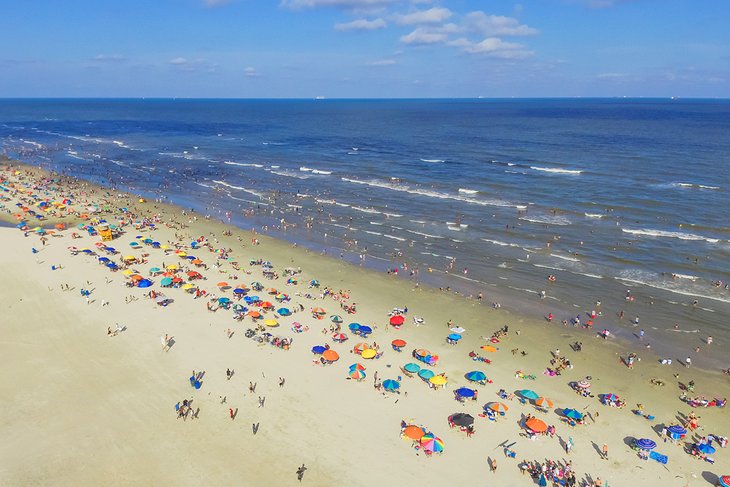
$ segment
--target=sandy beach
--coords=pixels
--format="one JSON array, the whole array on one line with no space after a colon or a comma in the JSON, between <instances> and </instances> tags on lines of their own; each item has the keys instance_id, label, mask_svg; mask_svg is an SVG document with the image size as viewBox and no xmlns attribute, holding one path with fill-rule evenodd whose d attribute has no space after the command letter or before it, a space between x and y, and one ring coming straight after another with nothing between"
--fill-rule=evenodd
<instances>
[{"instance_id":1,"label":"sandy beach","mask_svg":"<svg viewBox=\"0 0 730 487\"><path fill-rule=\"evenodd\" d=\"M684 367L682 356L665 366L640 339L633 343L599 337L601 317L590 330L520 313L391 277L165 205L67 178L51 181L38 168L0 163L0 190L7 228L0 228L3 309L0 393L5 413L0 421L0 457L0 485L299 485L467 485L534 485L520 465L548 460L571 465L578 485L669 485L714 485L718 476L730 473L729 453L714 440L713 464L685 452L705 436L730 436L726 407L693 407L680 399L680 385L695 384L688 397L723 398L730 396L730 384L721 371ZM221 306L219 297L260 312L259 306L236 299L235 288L250 288L258 281L265 289L246 293L272 301L275 309L264 313L264 319L275 319L279 326L268 326ZM430 454L400 436L402 423L420 425L443 441L444 452ZM117 249L115 254L102 250L101 238L77 226L96 225L103 219L120 227L115 240L102 243ZM408 377L400 367L412 362L447 378L447 385L433 388L418 376ZM663 427L682 423L694 411L700 426L678 442L668 441ZM633 440L644 438L656 441L655 451L668 457L668 463L640 459ZM529 414L555 427L555 434L528 438L523 422ZM246 337L247 330L256 328L291 341L287 350ZM448 417L460 411L474 416L474 435L450 427ZM552 400L555 406L543 411L515 392L528 389ZM43 220L29 221L25 231L15 228L23 205L47 216ZM340 355L336 362L324 366L311 348L326 345ZM377 348L380 358L368 360L351 352L360 341ZM485 416L484 405L502 401L509 409L494 421ZM180 268L167 277L181 277L180 287L162 287L163 271L172 264ZM331 315L341 315L346 342L334 342ZM427 366L411 355L420 348L440 357L435 365ZM454 391L463 386L479 391L476 400L456 401ZM569 425L562 410L572 408L585 415L585 424ZM151 281L151 287L130 287L126 269ZM365 380L348 380L348 368L357 362L365 366ZM598 396L614 393L626 404L621 408L603 405ZM571 363L557 375L545 374L559 355ZM359 338L347 326L354 322L373 328L368 338ZM376 372L379 381L398 380L398 393L374 387ZM481 386L464 378L471 371L482 371L490 381ZM393 311L406 309L400 330L388 324ZM455 345L445 340L455 326L464 329ZM575 392L579 381L590 381L590 397ZM186 418L179 418L175 406L192 400ZM400 353L390 346L395 338L408 342ZM627 368L628 353L636 353L641 360ZM507 325L508 331L495 342L488 338ZM287 317L275 312L282 306L296 312ZM120 264L113 272L98 257ZM172 301L165 306L158 304L159 293ZM198 390L188 379L200 374ZM201 279L189 280L190 271L200 272ZM353 315L343 310L342 305L357 307ZM270 273L261 265L253 261L271 262ZM491 362L472 360L470 351ZM161 243L158 247L143 243L145 238ZM296 469L307 466L300 481ZM313 308L324 308L318 320ZM126 255L136 262L124 265ZM583 343L579 352L570 345Z\"/></svg>"}]
</instances>

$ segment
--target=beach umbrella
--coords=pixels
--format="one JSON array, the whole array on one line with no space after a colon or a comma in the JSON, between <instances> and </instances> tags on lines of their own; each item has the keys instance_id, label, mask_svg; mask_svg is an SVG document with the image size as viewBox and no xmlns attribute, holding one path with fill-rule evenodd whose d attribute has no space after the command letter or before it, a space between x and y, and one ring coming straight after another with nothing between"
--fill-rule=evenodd
<instances>
[{"instance_id":1,"label":"beach umbrella","mask_svg":"<svg viewBox=\"0 0 730 487\"><path fill-rule=\"evenodd\" d=\"M123 259L125 261L129 261L136 260L136 257L131 255L126 255L128 256L124 256ZM84 251L85 253L85 250Z\"/></svg>"},{"instance_id":2,"label":"beach umbrella","mask_svg":"<svg viewBox=\"0 0 730 487\"><path fill-rule=\"evenodd\" d=\"M147 279L142 279L138 281L137 286L137 287L142 288L146 288L152 286L153 282Z\"/></svg>"},{"instance_id":3,"label":"beach umbrella","mask_svg":"<svg viewBox=\"0 0 730 487\"><path fill-rule=\"evenodd\" d=\"M424 349L419 349L415 351L416 356L420 357L422 358L427 356L430 355L430 352Z\"/></svg>"},{"instance_id":4,"label":"beach umbrella","mask_svg":"<svg viewBox=\"0 0 730 487\"><path fill-rule=\"evenodd\" d=\"M552 400L545 397L540 397L535 401L535 405L539 406L540 407L549 408L553 407L554 404Z\"/></svg>"},{"instance_id":5,"label":"beach umbrella","mask_svg":"<svg viewBox=\"0 0 730 487\"><path fill-rule=\"evenodd\" d=\"M360 325L359 323L350 323L348 326L348 328L352 331L356 331L359 329Z\"/></svg>"},{"instance_id":6,"label":"beach umbrella","mask_svg":"<svg viewBox=\"0 0 730 487\"><path fill-rule=\"evenodd\" d=\"M465 329L459 326L454 327L450 328L450 332L451 331L455 333L461 334L465 331L466 331Z\"/></svg>"},{"instance_id":7,"label":"beach umbrella","mask_svg":"<svg viewBox=\"0 0 730 487\"><path fill-rule=\"evenodd\" d=\"M187 257L187 253L182 251L181 251L177 253L178 257L183 258Z\"/></svg>"},{"instance_id":8,"label":"beach umbrella","mask_svg":"<svg viewBox=\"0 0 730 487\"><path fill-rule=\"evenodd\" d=\"M474 396L476 392L472 389L466 387L462 387L460 388L455 390L454 392L459 396L465 398L469 398L474 397Z\"/></svg>"},{"instance_id":9,"label":"beach umbrella","mask_svg":"<svg viewBox=\"0 0 730 487\"><path fill-rule=\"evenodd\" d=\"M332 315L330 318L332 322L337 323L342 323L343 321L342 317L338 315Z\"/></svg>"},{"instance_id":10,"label":"beach umbrella","mask_svg":"<svg viewBox=\"0 0 730 487\"><path fill-rule=\"evenodd\" d=\"M350 369L348 373L348 377L351 379L360 380L364 379L366 376L365 372L361 370L357 369Z\"/></svg>"},{"instance_id":11,"label":"beach umbrella","mask_svg":"<svg viewBox=\"0 0 730 487\"><path fill-rule=\"evenodd\" d=\"M174 264L171 264L166 266L166 269L171 270L177 270L178 268L178 266Z\"/></svg>"},{"instance_id":12,"label":"beach umbrella","mask_svg":"<svg viewBox=\"0 0 730 487\"><path fill-rule=\"evenodd\" d=\"M427 451L434 452L442 452L444 449L444 445L442 440L431 433L427 433L421 438L420 442L423 449Z\"/></svg>"},{"instance_id":13,"label":"beach umbrella","mask_svg":"<svg viewBox=\"0 0 730 487\"><path fill-rule=\"evenodd\" d=\"M367 348L369 349L362 350L361 354L362 358L367 359L373 359L377 354L376 350Z\"/></svg>"},{"instance_id":14,"label":"beach umbrella","mask_svg":"<svg viewBox=\"0 0 730 487\"><path fill-rule=\"evenodd\" d=\"M359 332L365 335L372 333L372 328L368 326L365 326L361 325L358 329Z\"/></svg>"},{"instance_id":15,"label":"beach umbrella","mask_svg":"<svg viewBox=\"0 0 730 487\"><path fill-rule=\"evenodd\" d=\"M189 271L188 270L187 275L190 279L197 279L202 278L202 276L199 272L195 271Z\"/></svg>"},{"instance_id":16,"label":"beach umbrella","mask_svg":"<svg viewBox=\"0 0 730 487\"><path fill-rule=\"evenodd\" d=\"M101 263L105 263L110 261L110 259L106 257L101 257L97 260Z\"/></svg>"},{"instance_id":17,"label":"beach umbrella","mask_svg":"<svg viewBox=\"0 0 730 487\"><path fill-rule=\"evenodd\" d=\"M203 265L203 261L199 259L195 259L191 261L191 263L197 266L199 266Z\"/></svg>"},{"instance_id":18,"label":"beach umbrella","mask_svg":"<svg viewBox=\"0 0 730 487\"><path fill-rule=\"evenodd\" d=\"M435 375L429 379L429 382L435 385L436 386L443 386L449 381L442 375Z\"/></svg>"},{"instance_id":19,"label":"beach umbrella","mask_svg":"<svg viewBox=\"0 0 730 487\"><path fill-rule=\"evenodd\" d=\"M273 309L274 307L272 303L267 301L262 303L261 302L260 306L265 309Z\"/></svg>"},{"instance_id":20,"label":"beach umbrella","mask_svg":"<svg viewBox=\"0 0 730 487\"><path fill-rule=\"evenodd\" d=\"M291 315L291 311L287 308L282 308L284 307L277 309L277 313L281 316L287 316Z\"/></svg>"},{"instance_id":21,"label":"beach umbrella","mask_svg":"<svg viewBox=\"0 0 730 487\"><path fill-rule=\"evenodd\" d=\"M287 294L282 293L275 295L275 299L280 302L282 302L290 298L289 297Z\"/></svg>"},{"instance_id":22,"label":"beach umbrella","mask_svg":"<svg viewBox=\"0 0 730 487\"><path fill-rule=\"evenodd\" d=\"M611 393L607 393L609 394L604 394L603 397L604 402L608 402L615 401L619 400L619 396L616 396L618 395Z\"/></svg>"},{"instance_id":23,"label":"beach umbrella","mask_svg":"<svg viewBox=\"0 0 730 487\"><path fill-rule=\"evenodd\" d=\"M534 400L539 398L540 397L535 391L526 389L518 391L518 394L522 397L529 400Z\"/></svg>"},{"instance_id":24,"label":"beach umbrella","mask_svg":"<svg viewBox=\"0 0 730 487\"><path fill-rule=\"evenodd\" d=\"M675 435L679 437L683 436L687 434L687 430L683 427L679 425L672 425L674 426L670 426L667 430L671 435Z\"/></svg>"},{"instance_id":25,"label":"beach umbrella","mask_svg":"<svg viewBox=\"0 0 730 487\"><path fill-rule=\"evenodd\" d=\"M218 297L218 302L220 305L224 305L230 302L231 301L229 298L225 297L220 297L219 299Z\"/></svg>"},{"instance_id":26,"label":"beach umbrella","mask_svg":"<svg viewBox=\"0 0 730 487\"><path fill-rule=\"evenodd\" d=\"M394 347L401 348L406 346L407 342L401 339L396 339L392 341L392 346Z\"/></svg>"},{"instance_id":27,"label":"beach umbrella","mask_svg":"<svg viewBox=\"0 0 730 487\"><path fill-rule=\"evenodd\" d=\"M324 359L330 362L338 361L339 357L339 356L337 352L331 349L329 349L324 351L322 355L323 355Z\"/></svg>"},{"instance_id":28,"label":"beach umbrella","mask_svg":"<svg viewBox=\"0 0 730 487\"><path fill-rule=\"evenodd\" d=\"M322 315L326 314L326 312L323 308L319 307L315 307L312 311L313 314L317 314Z\"/></svg>"},{"instance_id":29,"label":"beach umbrella","mask_svg":"<svg viewBox=\"0 0 730 487\"><path fill-rule=\"evenodd\" d=\"M583 414L578 411L574 409L564 409L563 411L563 415L571 419L577 420L581 420L583 418Z\"/></svg>"},{"instance_id":30,"label":"beach umbrella","mask_svg":"<svg viewBox=\"0 0 730 487\"><path fill-rule=\"evenodd\" d=\"M486 374L480 371L472 371L465 374L465 378L470 381L475 382L481 382L486 380Z\"/></svg>"},{"instance_id":31,"label":"beach umbrella","mask_svg":"<svg viewBox=\"0 0 730 487\"><path fill-rule=\"evenodd\" d=\"M240 304L234 304L232 307L233 311L238 312L243 312L247 311L247 308Z\"/></svg>"},{"instance_id":32,"label":"beach umbrella","mask_svg":"<svg viewBox=\"0 0 730 487\"><path fill-rule=\"evenodd\" d=\"M153 242L153 240L149 238L145 238L143 241L143 243L148 244L152 244Z\"/></svg>"},{"instance_id":33,"label":"beach umbrella","mask_svg":"<svg viewBox=\"0 0 730 487\"><path fill-rule=\"evenodd\" d=\"M247 292L242 288L235 288L233 291L234 294L244 294ZM194 271L192 271L187 274L192 276L193 277L195 274L199 274L197 272L192 275L190 274Z\"/></svg>"},{"instance_id":34,"label":"beach umbrella","mask_svg":"<svg viewBox=\"0 0 730 487\"><path fill-rule=\"evenodd\" d=\"M435 376L435 373L429 369L421 369L418 373L419 377L420 377L425 380L429 380Z\"/></svg>"},{"instance_id":35,"label":"beach umbrella","mask_svg":"<svg viewBox=\"0 0 730 487\"><path fill-rule=\"evenodd\" d=\"M217 282L217 287L222 288L226 287L230 287L228 283L223 281L218 283Z\"/></svg>"},{"instance_id":36,"label":"beach umbrella","mask_svg":"<svg viewBox=\"0 0 730 487\"><path fill-rule=\"evenodd\" d=\"M342 342L346 341L348 339L347 335L346 335L342 333L337 333L333 334L333 340L341 343Z\"/></svg>"},{"instance_id":37,"label":"beach umbrella","mask_svg":"<svg viewBox=\"0 0 730 487\"><path fill-rule=\"evenodd\" d=\"M188 290L196 288L195 287L195 285L191 283L188 283L182 286L183 291L184 290Z\"/></svg>"},{"instance_id":38,"label":"beach umbrella","mask_svg":"<svg viewBox=\"0 0 730 487\"><path fill-rule=\"evenodd\" d=\"M354 363L349 366L349 370L353 370L355 369L363 371L367 369L366 368L363 364L358 363Z\"/></svg>"},{"instance_id":39,"label":"beach umbrella","mask_svg":"<svg viewBox=\"0 0 730 487\"><path fill-rule=\"evenodd\" d=\"M396 326L404 325L405 319L402 315L396 315L391 317L389 321L391 325Z\"/></svg>"},{"instance_id":40,"label":"beach umbrella","mask_svg":"<svg viewBox=\"0 0 730 487\"><path fill-rule=\"evenodd\" d=\"M406 371L410 373L418 373L421 369L421 368L418 364L412 363L408 363L402 368Z\"/></svg>"},{"instance_id":41,"label":"beach umbrella","mask_svg":"<svg viewBox=\"0 0 730 487\"><path fill-rule=\"evenodd\" d=\"M275 327L279 325L278 321L274 319L267 319L263 321L265 325L271 327Z\"/></svg>"},{"instance_id":42,"label":"beach umbrella","mask_svg":"<svg viewBox=\"0 0 730 487\"><path fill-rule=\"evenodd\" d=\"M107 267L111 269L116 269L118 267L116 263L112 262L110 262L106 264Z\"/></svg>"},{"instance_id":43,"label":"beach umbrella","mask_svg":"<svg viewBox=\"0 0 730 487\"><path fill-rule=\"evenodd\" d=\"M537 418L532 417L525 422L525 426L532 431L536 433L544 433L547 429L547 424L543 421Z\"/></svg>"},{"instance_id":44,"label":"beach umbrella","mask_svg":"<svg viewBox=\"0 0 730 487\"><path fill-rule=\"evenodd\" d=\"M323 346L320 345L316 346L315 346L311 349L312 353L319 355L321 355L327 349Z\"/></svg>"},{"instance_id":45,"label":"beach umbrella","mask_svg":"<svg viewBox=\"0 0 730 487\"><path fill-rule=\"evenodd\" d=\"M472 425L474 422L474 417L468 413L459 412L454 414L449 418L452 423L458 426L466 427Z\"/></svg>"},{"instance_id":46,"label":"beach umbrella","mask_svg":"<svg viewBox=\"0 0 730 487\"><path fill-rule=\"evenodd\" d=\"M719 477L718 481L718 485L721 487L730 487L730 475L727 475Z\"/></svg>"},{"instance_id":47,"label":"beach umbrella","mask_svg":"<svg viewBox=\"0 0 730 487\"><path fill-rule=\"evenodd\" d=\"M447 338L450 340L457 341L461 339L462 337L462 335L455 333L451 333L453 334L449 334Z\"/></svg>"},{"instance_id":48,"label":"beach umbrella","mask_svg":"<svg viewBox=\"0 0 730 487\"><path fill-rule=\"evenodd\" d=\"M245 302L249 304L256 302L258 299L258 298L250 296L245 296L244 299Z\"/></svg>"},{"instance_id":49,"label":"beach umbrella","mask_svg":"<svg viewBox=\"0 0 730 487\"><path fill-rule=\"evenodd\" d=\"M246 313L250 316L255 319L259 318L262 316L260 312L253 310Z\"/></svg>"},{"instance_id":50,"label":"beach umbrella","mask_svg":"<svg viewBox=\"0 0 730 487\"><path fill-rule=\"evenodd\" d=\"M359 354L360 354L365 350L370 348L369 344L362 342L361 343L357 343L353 348L353 352Z\"/></svg>"},{"instance_id":51,"label":"beach umbrella","mask_svg":"<svg viewBox=\"0 0 730 487\"><path fill-rule=\"evenodd\" d=\"M399 389L400 388L400 384L398 381L390 379L386 379L383 383L382 385L386 391L395 391Z\"/></svg>"},{"instance_id":52,"label":"beach umbrella","mask_svg":"<svg viewBox=\"0 0 730 487\"><path fill-rule=\"evenodd\" d=\"M153 248L160 248L161 244L159 243L161 242L153 241L151 245L152 245Z\"/></svg>"},{"instance_id":53,"label":"beach umbrella","mask_svg":"<svg viewBox=\"0 0 730 487\"><path fill-rule=\"evenodd\" d=\"M716 449L710 445L705 443L706 444L699 444L696 448L699 452L707 455L708 454L712 454L716 452Z\"/></svg>"},{"instance_id":54,"label":"beach umbrella","mask_svg":"<svg viewBox=\"0 0 730 487\"><path fill-rule=\"evenodd\" d=\"M589 381L585 380L582 380L576 383L578 387L583 389L587 389L591 387L591 383Z\"/></svg>"},{"instance_id":55,"label":"beach umbrella","mask_svg":"<svg viewBox=\"0 0 730 487\"><path fill-rule=\"evenodd\" d=\"M499 402L491 402L485 405L485 409L487 409L500 413L504 413L508 411L509 407L503 403Z\"/></svg>"},{"instance_id":56,"label":"beach umbrella","mask_svg":"<svg viewBox=\"0 0 730 487\"><path fill-rule=\"evenodd\" d=\"M651 450L655 448L656 446L656 442L650 439L644 438L640 439L636 439L634 443L639 448L643 450Z\"/></svg>"},{"instance_id":57,"label":"beach umbrella","mask_svg":"<svg viewBox=\"0 0 730 487\"><path fill-rule=\"evenodd\" d=\"M499 350L498 348L491 345L484 345L480 347L482 350L490 353L497 352L495 351Z\"/></svg>"},{"instance_id":58,"label":"beach umbrella","mask_svg":"<svg viewBox=\"0 0 730 487\"><path fill-rule=\"evenodd\" d=\"M161 269L157 267L152 267L149 272L152 274L155 274L161 272Z\"/></svg>"},{"instance_id":59,"label":"beach umbrella","mask_svg":"<svg viewBox=\"0 0 730 487\"><path fill-rule=\"evenodd\" d=\"M416 425L408 425L402 432L405 437L418 441L420 441L425 434L425 430L421 427Z\"/></svg>"},{"instance_id":60,"label":"beach umbrella","mask_svg":"<svg viewBox=\"0 0 730 487\"><path fill-rule=\"evenodd\" d=\"M136 247L140 245L138 242L137 242L134 241L129 244L132 247Z\"/></svg>"},{"instance_id":61,"label":"beach umbrella","mask_svg":"<svg viewBox=\"0 0 730 487\"><path fill-rule=\"evenodd\" d=\"M168 277L164 277L166 278L161 279L160 284L162 286L168 286L172 285L172 279Z\"/></svg>"}]
</instances>

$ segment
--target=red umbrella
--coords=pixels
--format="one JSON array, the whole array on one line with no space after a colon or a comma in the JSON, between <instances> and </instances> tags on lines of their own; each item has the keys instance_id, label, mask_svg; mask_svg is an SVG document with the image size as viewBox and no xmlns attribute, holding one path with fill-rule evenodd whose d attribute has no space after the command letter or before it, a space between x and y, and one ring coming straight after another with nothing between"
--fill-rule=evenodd
<instances>
[{"instance_id":1,"label":"red umbrella","mask_svg":"<svg viewBox=\"0 0 730 487\"><path fill-rule=\"evenodd\" d=\"M404 340L400 339L396 339L392 341L392 346L400 348L405 347L407 343Z\"/></svg>"},{"instance_id":2,"label":"red umbrella","mask_svg":"<svg viewBox=\"0 0 730 487\"><path fill-rule=\"evenodd\" d=\"M405 318L401 315L395 315L390 318L390 324L395 326L399 326L404 324L405 320Z\"/></svg>"}]
</instances>

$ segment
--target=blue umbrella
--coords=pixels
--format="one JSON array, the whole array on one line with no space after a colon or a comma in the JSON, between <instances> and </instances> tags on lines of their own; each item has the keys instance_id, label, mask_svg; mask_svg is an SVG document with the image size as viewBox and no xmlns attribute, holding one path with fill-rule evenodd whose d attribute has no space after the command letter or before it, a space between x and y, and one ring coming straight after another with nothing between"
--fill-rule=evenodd
<instances>
[{"instance_id":1,"label":"blue umbrella","mask_svg":"<svg viewBox=\"0 0 730 487\"><path fill-rule=\"evenodd\" d=\"M455 389L455 393L460 396L465 398L469 398L474 397L475 393L476 392L472 389L466 388L467 387L462 387L456 390Z\"/></svg>"},{"instance_id":2,"label":"blue umbrella","mask_svg":"<svg viewBox=\"0 0 730 487\"><path fill-rule=\"evenodd\" d=\"M100 263L105 263L110 261L110 259L106 257L101 257L98 259Z\"/></svg>"},{"instance_id":3,"label":"blue umbrella","mask_svg":"<svg viewBox=\"0 0 730 487\"><path fill-rule=\"evenodd\" d=\"M106 251L111 253L113 253L111 254L116 253L116 249L112 247L106 247Z\"/></svg>"},{"instance_id":4,"label":"blue umbrella","mask_svg":"<svg viewBox=\"0 0 730 487\"><path fill-rule=\"evenodd\" d=\"M218 303L221 304L225 304L231 301L230 300L230 299L226 297L220 297L222 298L218 298Z\"/></svg>"},{"instance_id":5,"label":"blue umbrella","mask_svg":"<svg viewBox=\"0 0 730 487\"><path fill-rule=\"evenodd\" d=\"M469 372L465 375L466 379L471 381L478 382L484 381L486 380L486 376L483 372L479 371L472 371L470 372Z\"/></svg>"},{"instance_id":6,"label":"blue umbrella","mask_svg":"<svg viewBox=\"0 0 730 487\"><path fill-rule=\"evenodd\" d=\"M143 280L139 280L137 286L140 288L146 288L152 286L153 282L147 279L141 279Z\"/></svg>"},{"instance_id":7,"label":"blue umbrella","mask_svg":"<svg viewBox=\"0 0 730 487\"><path fill-rule=\"evenodd\" d=\"M244 294L247 292L243 289L241 288L237 288L233 290L234 295L235 294Z\"/></svg>"},{"instance_id":8,"label":"blue umbrella","mask_svg":"<svg viewBox=\"0 0 730 487\"><path fill-rule=\"evenodd\" d=\"M382 384L386 391L394 391L400 388L400 384L398 381L390 379L386 379Z\"/></svg>"},{"instance_id":9,"label":"blue umbrella","mask_svg":"<svg viewBox=\"0 0 730 487\"><path fill-rule=\"evenodd\" d=\"M153 240L149 238L147 238L143 240L143 243L148 244L154 243L153 242Z\"/></svg>"},{"instance_id":10,"label":"blue umbrella","mask_svg":"<svg viewBox=\"0 0 730 487\"><path fill-rule=\"evenodd\" d=\"M277 313L281 316L287 316L291 315L291 311L287 308L279 308L277 311Z\"/></svg>"},{"instance_id":11,"label":"blue umbrella","mask_svg":"<svg viewBox=\"0 0 730 487\"><path fill-rule=\"evenodd\" d=\"M244 301L249 304L253 303L259 300L257 299L259 298L252 296L246 296L245 298L244 296Z\"/></svg>"},{"instance_id":12,"label":"blue umbrella","mask_svg":"<svg viewBox=\"0 0 730 487\"><path fill-rule=\"evenodd\" d=\"M563 412L564 416L565 416L571 419L580 420L583 418L583 414L578 411L574 409L564 409Z\"/></svg>"},{"instance_id":13,"label":"blue umbrella","mask_svg":"<svg viewBox=\"0 0 730 487\"><path fill-rule=\"evenodd\" d=\"M314 346L312 349L312 353L319 355L320 355L327 349L323 346L319 345L318 346Z\"/></svg>"},{"instance_id":14,"label":"blue umbrella","mask_svg":"<svg viewBox=\"0 0 730 487\"><path fill-rule=\"evenodd\" d=\"M358 329L359 332L366 335L372 333L372 328L368 326L360 326Z\"/></svg>"},{"instance_id":15,"label":"blue umbrella","mask_svg":"<svg viewBox=\"0 0 730 487\"><path fill-rule=\"evenodd\" d=\"M641 438L643 439L639 439L635 440L635 445L639 448L643 450L651 450L655 448L657 443L652 440L645 438Z\"/></svg>"},{"instance_id":16,"label":"blue umbrella","mask_svg":"<svg viewBox=\"0 0 730 487\"><path fill-rule=\"evenodd\" d=\"M530 400L535 400L539 398L540 397L535 391L529 390L522 390L518 391L518 394L524 398Z\"/></svg>"},{"instance_id":17,"label":"blue umbrella","mask_svg":"<svg viewBox=\"0 0 730 487\"><path fill-rule=\"evenodd\" d=\"M196 260L197 258L195 256L189 255L185 258L188 260Z\"/></svg>"},{"instance_id":18,"label":"blue umbrella","mask_svg":"<svg viewBox=\"0 0 730 487\"><path fill-rule=\"evenodd\" d=\"M670 426L667 430L670 434L675 435L682 436L687 434L687 430L683 427L679 425L672 425L674 426Z\"/></svg>"},{"instance_id":19,"label":"blue umbrella","mask_svg":"<svg viewBox=\"0 0 730 487\"><path fill-rule=\"evenodd\" d=\"M360 328L360 324L358 323L350 323L348 326L348 327L351 331L355 331L359 329Z\"/></svg>"},{"instance_id":20,"label":"blue umbrella","mask_svg":"<svg viewBox=\"0 0 730 487\"><path fill-rule=\"evenodd\" d=\"M403 367L405 371L409 372L410 373L415 373L420 372L421 368L418 364L412 363L408 363Z\"/></svg>"},{"instance_id":21,"label":"blue umbrella","mask_svg":"<svg viewBox=\"0 0 730 487\"><path fill-rule=\"evenodd\" d=\"M706 454L712 454L716 452L715 448L708 444L699 444L696 449L701 453Z\"/></svg>"},{"instance_id":22,"label":"blue umbrella","mask_svg":"<svg viewBox=\"0 0 730 487\"><path fill-rule=\"evenodd\" d=\"M447 338L451 340L456 341L460 340L462 337L462 335L455 333L449 334Z\"/></svg>"},{"instance_id":23,"label":"blue umbrella","mask_svg":"<svg viewBox=\"0 0 730 487\"><path fill-rule=\"evenodd\" d=\"M156 242L152 242L152 244L151 244L153 248L159 248L161 246L160 242L154 241Z\"/></svg>"},{"instance_id":24,"label":"blue umbrella","mask_svg":"<svg viewBox=\"0 0 730 487\"><path fill-rule=\"evenodd\" d=\"M173 281L172 278L166 277L167 278L163 278L160 282L160 285L165 286L167 286L172 285Z\"/></svg>"},{"instance_id":25,"label":"blue umbrella","mask_svg":"<svg viewBox=\"0 0 730 487\"><path fill-rule=\"evenodd\" d=\"M252 302L259 302L260 300L261 299L257 296L251 296L250 298Z\"/></svg>"},{"instance_id":26,"label":"blue umbrella","mask_svg":"<svg viewBox=\"0 0 730 487\"><path fill-rule=\"evenodd\" d=\"M434 376L435 374L434 372L428 369L421 369L418 373L419 377L420 377L425 380L428 380Z\"/></svg>"},{"instance_id":27,"label":"blue umbrella","mask_svg":"<svg viewBox=\"0 0 730 487\"><path fill-rule=\"evenodd\" d=\"M107 267L111 269L114 269L118 267L116 263L112 262L110 262L106 264Z\"/></svg>"}]
</instances>

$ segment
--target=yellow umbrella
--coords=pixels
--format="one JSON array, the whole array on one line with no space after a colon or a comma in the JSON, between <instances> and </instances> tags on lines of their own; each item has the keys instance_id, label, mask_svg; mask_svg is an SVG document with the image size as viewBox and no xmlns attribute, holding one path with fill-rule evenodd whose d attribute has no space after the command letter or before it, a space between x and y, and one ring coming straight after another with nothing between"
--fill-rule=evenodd
<instances>
[{"instance_id":1,"label":"yellow umbrella","mask_svg":"<svg viewBox=\"0 0 730 487\"><path fill-rule=\"evenodd\" d=\"M265 321L264 319L264 323L265 325L273 327L278 326L279 322L273 319L266 319Z\"/></svg>"},{"instance_id":2,"label":"yellow umbrella","mask_svg":"<svg viewBox=\"0 0 730 487\"><path fill-rule=\"evenodd\" d=\"M130 260L135 260L136 258L136 257L129 255L123 258L125 261Z\"/></svg>"},{"instance_id":3,"label":"yellow umbrella","mask_svg":"<svg viewBox=\"0 0 730 487\"><path fill-rule=\"evenodd\" d=\"M178 268L178 266L174 264L171 264L167 266L166 269L171 270L177 270Z\"/></svg>"},{"instance_id":4,"label":"yellow umbrella","mask_svg":"<svg viewBox=\"0 0 730 487\"><path fill-rule=\"evenodd\" d=\"M373 359L377 354L376 350L372 349L364 349L361 354L362 358L367 359Z\"/></svg>"},{"instance_id":5,"label":"yellow umbrella","mask_svg":"<svg viewBox=\"0 0 730 487\"><path fill-rule=\"evenodd\" d=\"M178 255L179 257L183 258L187 257L187 253L185 252L179 252Z\"/></svg>"},{"instance_id":6,"label":"yellow umbrella","mask_svg":"<svg viewBox=\"0 0 730 487\"><path fill-rule=\"evenodd\" d=\"M134 271L130 269L127 269L122 272L122 273L127 276L129 276L135 273Z\"/></svg>"},{"instance_id":7,"label":"yellow umbrella","mask_svg":"<svg viewBox=\"0 0 730 487\"><path fill-rule=\"evenodd\" d=\"M159 247L164 250L169 249L169 246L168 245L164 245L164 244Z\"/></svg>"},{"instance_id":8,"label":"yellow umbrella","mask_svg":"<svg viewBox=\"0 0 730 487\"><path fill-rule=\"evenodd\" d=\"M445 385L448 382L446 378L442 375L437 375L432 377L428 380L433 384L439 386Z\"/></svg>"},{"instance_id":9,"label":"yellow umbrella","mask_svg":"<svg viewBox=\"0 0 730 487\"><path fill-rule=\"evenodd\" d=\"M191 283L189 283L182 286L183 291L184 290L187 290L195 288L195 285Z\"/></svg>"}]
</instances>

